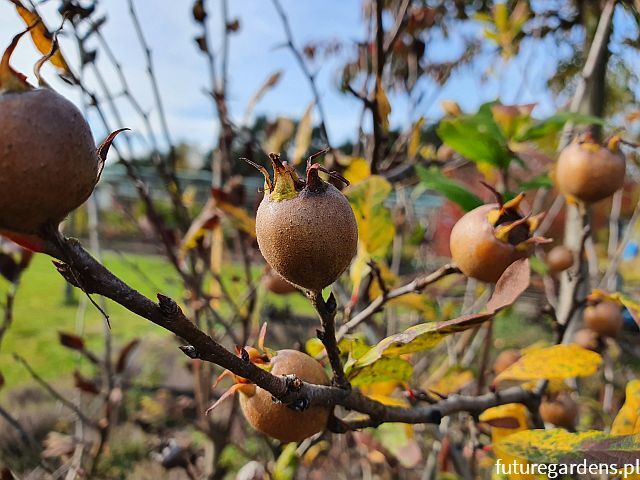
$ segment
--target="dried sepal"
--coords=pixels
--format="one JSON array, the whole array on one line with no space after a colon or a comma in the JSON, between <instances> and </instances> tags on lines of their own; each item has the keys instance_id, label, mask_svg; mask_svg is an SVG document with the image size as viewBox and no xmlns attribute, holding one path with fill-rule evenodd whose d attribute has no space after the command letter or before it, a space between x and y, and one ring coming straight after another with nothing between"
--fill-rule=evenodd
<instances>
[{"instance_id":1,"label":"dried sepal","mask_svg":"<svg viewBox=\"0 0 640 480\"><path fill-rule=\"evenodd\" d=\"M21 38L33 28L35 27L35 23L25 30L14 36L11 42L5 51L0 62L0 93L5 92L25 92L33 89L34 87L28 83L26 76L14 70L10 65L10 59Z\"/></svg>"},{"instance_id":2,"label":"dried sepal","mask_svg":"<svg viewBox=\"0 0 640 480\"><path fill-rule=\"evenodd\" d=\"M106 162L108 152L113 142L118 135L119 134L124 131L131 130L128 128L121 128L111 133L104 141L100 146L97 151L98 156L100 161L99 166L96 183L100 179Z\"/></svg>"}]
</instances>

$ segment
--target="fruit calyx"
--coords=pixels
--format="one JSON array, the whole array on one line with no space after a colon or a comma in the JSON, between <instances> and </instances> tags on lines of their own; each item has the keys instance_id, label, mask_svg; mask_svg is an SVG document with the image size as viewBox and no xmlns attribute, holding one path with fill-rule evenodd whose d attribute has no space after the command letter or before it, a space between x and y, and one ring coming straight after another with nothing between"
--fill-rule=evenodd
<instances>
[{"instance_id":1,"label":"fruit calyx","mask_svg":"<svg viewBox=\"0 0 640 480\"><path fill-rule=\"evenodd\" d=\"M489 211L486 218L493 228L495 236L498 240L511 245L517 250L524 251L528 249L530 245L548 243L553 240L538 236L533 235L538 226L544 214L542 213L532 216L530 214L522 215L519 210L520 204L524 198L524 193L519 194L511 200L504 202L502 196L492 188L488 187L493 191L497 198L498 204L498 208Z\"/></svg>"},{"instance_id":2,"label":"fruit calyx","mask_svg":"<svg viewBox=\"0 0 640 480\"><path fill-rule=\"evenodd\" d=\"M0 61L0 93L17 92L25 92L35 89L27 80L26 76L13 69L10 65L10 59L22 36L24 35L37 25L37 22L15 36L14 36L11 42L4 52L1 60Z\"/></svg>"},{"instance_id":3,"label":"fruit calyx","mask_svg":"<svg viewBox=\"0 0 640 480\"><path fill-rule=\"evenodd\" d=\"M306 170L306 179L301 179L293 167L280 159L280 155L276 153L270 153L269 158L271 161L274 173L272 179L267 170L263 167L246 158L243 159L262 173L265 179L264 189L272 201L279 201L288 200L297 197L305 188L309 191L315 193L322 193L327 189L328 183L320 178L319 172L323 172L330 176L348 185L350 184L344 177L334 171L329 171L318 164L313 164L313 160L329 151L328 148L315 153L309 157Z\"/></svg>"},{"instance_id":4,"label":"fruit calyx","mask_svg":"<svg viewBox=\"0 0 640 480\"><path fill-rule=\"evenodd\" d=\"M260 331L257 347L249 346L236 346L236 355L246 361L266 370L270 370L270 361L273 354L269 349L265 349L264 344L264 339L266 335L266 331L267 323L264 323ZM224 400L237 392L241 392L249 397L255 395L256 390L256 386L248 379L235 374L229 370L225 370L218 377L212 386L214 389L225 377L232 377L235 383L221 395L219 399L204 412L206 416L219 405Z\"/></svg>"}]
</instances>

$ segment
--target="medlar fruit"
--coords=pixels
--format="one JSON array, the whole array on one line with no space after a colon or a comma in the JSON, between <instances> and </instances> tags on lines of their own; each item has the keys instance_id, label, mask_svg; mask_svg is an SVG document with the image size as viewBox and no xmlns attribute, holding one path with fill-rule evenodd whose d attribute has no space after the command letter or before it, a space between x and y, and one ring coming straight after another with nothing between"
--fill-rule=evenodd
<instances>
[{"instance_id":1,"label":"medlar fruit","mask_svg":"<svg viewBox=\"0 0 640 480\"><path fill-rule=\"evenodd\" d=\"M613 137L606 146L599 145L589 136L585 136L582 141L577 141L564 148L560 154L557 163L555 173L555 182L559 190L566 195L588 203L596 202L610 196L623 186L626 166L625 157L619 149L619 137Z\"/></svg>"},{"instance_id":2,"label":"medlar fruit","mask_svg":"<svg viewBox=\"0 0 640 480\"><path fill-rule=\"evenodd\" d=\"M308 163L305 180L300 179L292 167L282 162L278 154L269 154L274 170L273 182L265 169L254 164L265 175L265 195L258 208L256 219L256 232L259 249L269 265L286 280L297 286L314 291L319 291L334 282L347 268L357 249L358 232L355 216L347 199L337 188L321 179L318 172L323 171L336 178L347 181L334 172L326 172L320 165Z\"/></svg>"},{"instance_id":3,"label":"medlar fruit","mask_svg":"<svg viewBox=\"0 0 640 480\"><path fill-rule=\"evenodd\" d=\"M605 300L593 305L587 306L584 310L583 315L583 319L585 326L600 335L606 337L615 337L623 327L624 321L619 304L615 302Z\"/></svg>"},{"instance_id":4,"label":"medlar fruit","mask_svg":"<svg viewBox=\"0 0 640 480\"><path fill-rule=\"evenodd\" d=\"M548 240L532 236L539 222L539 217L525 217L518 211L518 207L524 196L521 194L506 203L489 204L481 206L465 214L453 227L450 238L450 249L453 260L465 275L482 281L495 283L509 266L515 261L528 255L530 244L547 242Z\"/></svg>"},{"instance_id":5,"label":"medlar fruit","mask_svg":"<svg viewBox=\"0 0 640 480\"><path fill-rule=\"evenodd\" d=\"M497 376L499 374L515 363L521 358L521 354L519 350L515 349L508 349L501 352L496 358L494 365L494 372Z\"/></svg>"},{"instance_id":6,"label":"medlar fruit","mask_svg":"<svg viewBox=\"0 0 640 480\"><path fill-rule=\"evenodd\" d=\"M546 423L550 423L556 426L571 430L575 428L578 411L578 405L567 393L561 393L553 398L542 400L539 411L542 418Z\"/></svg>"},{"instance_id":7,"label":"medlar fruit","mask_svg":"<svg viewBox=\"0 0 640 480\"><path fill-rule=\"evenodd\" d=\"M564 245L559 245L554 247L547 253L546 262L551 272L558 273L567 270L574 264L573 252Z\"/></svg>"}]
</instances>

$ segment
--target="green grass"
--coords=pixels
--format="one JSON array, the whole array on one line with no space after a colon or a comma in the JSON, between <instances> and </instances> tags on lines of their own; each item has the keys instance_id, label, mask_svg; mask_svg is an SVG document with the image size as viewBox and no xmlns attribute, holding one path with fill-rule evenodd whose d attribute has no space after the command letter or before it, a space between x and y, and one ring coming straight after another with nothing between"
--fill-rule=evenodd
<instances>
[{"instance_id":1,"label":"green grass","mask_svg":"<svg viewBox=\"0 0 640 480\"><path fill-rule=\"evenodd\" d=\"M75 368L77 356L74 352L59 345L58 331L74 333L78 324L82 326L83 336L90 347L97 353L102 353L102 340L105 321L95 307L89 303L83 316L78 305L84 303L82 291L74 289L73 296L75 302L65 304L65 282L55 269L48 258L37 254L32 264L24 275L15 300L13 323L2 342L0 353L0 370L5 378L7 387L16 386L28 380L28 375L24 368L14 361L11 354L15 352L25 357L36 371L45 379L52 380L62 377ZM128 254L126 262L116 253L105 253L104 258L105 265L135 288L152 298L157 291L179 298L182 290L171 267L159 257ZM106 308L110 317L114 345L123 345L134 337L158 336L171 336L168 332L133 314L113 302L106 300ZM0 293L3 297L9 284L0 278ZM133 265L143 271L141 275Z\"/></svg>"},{"instance_id":2,"label":"green grass","mask_svg":"<svg viewBox=\"0 0 640 480\"><path fill-rule=\"evenodd\" d=\"M31 381L27 371L13 359L12 353L18 353L26 359L38 374L46 380L71 383L70 373L78 366L78 354L60 345L57 332L76 333L77 325L81 325L82 336L91 350L100 356L103 351L103 332L106 324L98 310L91 304L80 290L74 288L72 304L65 303L65 282L52 265L50 259L43 255L37 255L23 277L15 301L13 322L0 345L0 372L5 378L5 390ZM173 268L164 258L159 256L105 252L103 262L111 271L137 290L153 300L158 292L179 300L183 298L184 288ZM110 318L112 336L115 350L135 338L141 338L143 343L164 338L169 339L174 335L128 311L110 300L106 300L106 309ZM240 265L228 264L223 271L223 281L235 301L243 298L243 270ZM269 295L268 302L281 309L287 303L295 313L313 314L312 309L304 297L300 295L291 295L284 298ZM0 299L4 298L9 284L0 277ZM259 279L262 271L259 266L253 272L254 278ZM219 311L224 316L231 312L225 304ZM84 314L80 314L82 302L87 304ZM100 302L100 297L94 296L95 301Z\"/></svg>"}]
</instances>

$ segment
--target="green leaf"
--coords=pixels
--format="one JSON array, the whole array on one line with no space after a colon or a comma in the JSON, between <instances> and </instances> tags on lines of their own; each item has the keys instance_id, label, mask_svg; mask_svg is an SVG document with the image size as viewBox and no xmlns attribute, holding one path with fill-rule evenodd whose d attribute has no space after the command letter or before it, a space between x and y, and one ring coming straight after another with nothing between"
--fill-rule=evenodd
<instances>
[{"instance_id":1,"label":"green leaf","mask_svg":"<svg viewBox=\"0 0 640 480\"><path fill-rule=\"evenodd\" d=\"M276 461L273 470L273 476L274 480L294 480L296 470L298 457L296 452L297 448L297 443L290 443L285 445L280 455Z\"/></svg>"},{"instance_id":2,"label":"green leaf","mask_svg":"<svg viewBox=\"0 0 640 480\"><path fill-rule=\"evenodd\" d=\"M428 188L437 191L450 200L457 204L467 212L483 204L480 198L468 190L468 188L457 182L447 177L436 167L425 168L417 165L416 170L422 184Z\"/></svg>"},{"instance_id":3,"label":"green leaf","mask_svg":"<svg viewBox=\"0 0 640 480\"><path fill-rule=\"evenodd\" d=\"M385 358L380 359L373 363L362 368L352 371L349 377L350 381L353 386L360 386L369 384L394 380L401 382L405 382L409 380L413 372L413 366L407 361L400 358Z\"/></svg>"},{"instance_id":4,"label":"green leaf","mask_svg":"<svg viewBox=\"0 0 640 480\"><path fill-rule=\"evenodd\" d=\"M559 133L567 122L572 122L576 124L605 125L605 121L601 118L578 113L566 112L561 112L535 124L519 135L513 138L515 141L520 142L531 141Z\"/></svg>"},{"instance_id":5,"label":"green leaf","mask_svg":"<svg viewBox=\"0 0 640 480\"><path fill-rule=\"evenodd\" d=\"M547 172L530 179L519 184L518 190L523 191L535 189L540 188L549 188L553 187L553 183Z\"/></svg>"},{"instance_id":6,"label":"green leaf","mask_svg":"<svg viewBox=\"0 0 640 480\"><path fill-rule=\"evenodd\" d=\"M476 163L486 163L502 167L507 167L513 158L507 146L507 141L493 118L491 108L496 103L484 104L475 115L462 115L442 120L437 129L438 136L448 145L464 157Z\"/></svg>"}]
</instances>

